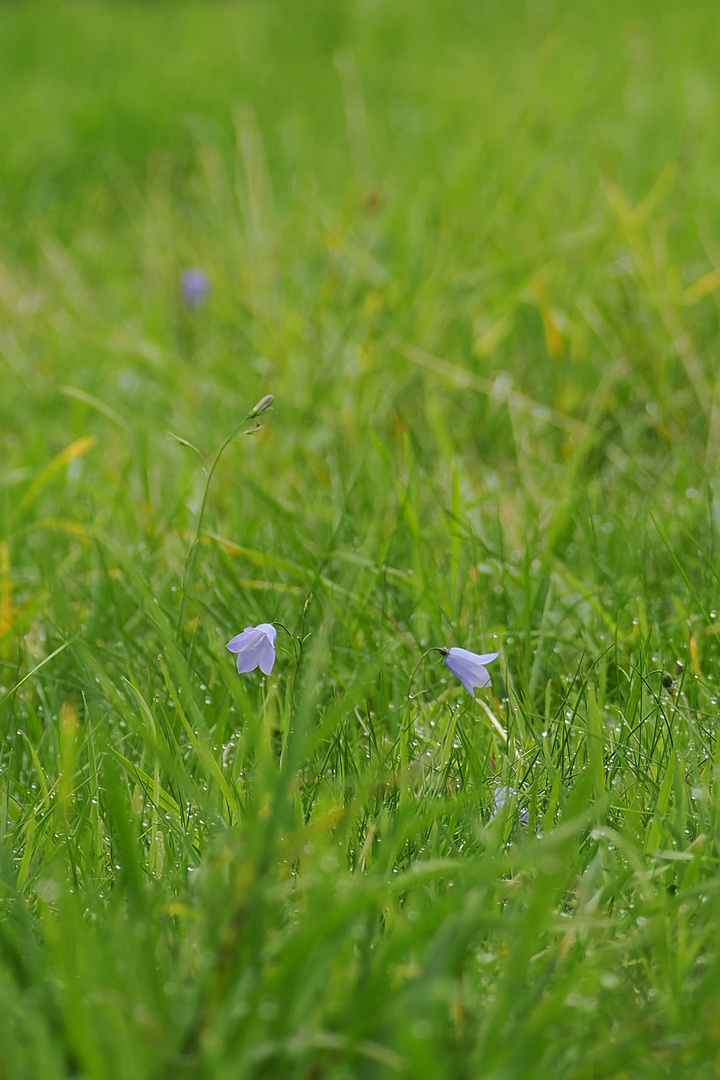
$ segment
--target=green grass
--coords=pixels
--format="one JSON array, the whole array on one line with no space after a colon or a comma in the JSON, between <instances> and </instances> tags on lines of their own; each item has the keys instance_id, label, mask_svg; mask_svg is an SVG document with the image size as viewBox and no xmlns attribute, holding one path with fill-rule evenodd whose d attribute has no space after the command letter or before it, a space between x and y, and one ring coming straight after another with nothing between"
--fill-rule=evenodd
<instances>
[{"instance_id":1,"label":"green grass","mask_svg":"<svg viewBox=\"0 0 720 1080\"><path fill-rule=\"evenodd\" d=\"M0 5L0 755L0 1080L262 1080L715 1078L720 1070L720 711L720 333L720 56L715 5L572 0L497 3L384 0L79 2ZM280 622L274 674L238 676L224 643L249 623ZM499 650L491 688L470 698L429 647ZM186 311L177 284L187 266L203 266L213 282L207 305ZM276 403L259 421L240 422L267 392ZM517 794L493 817L497 787ZM210 477L217 450L240 424Z\"/></svg>"}]
</instances>

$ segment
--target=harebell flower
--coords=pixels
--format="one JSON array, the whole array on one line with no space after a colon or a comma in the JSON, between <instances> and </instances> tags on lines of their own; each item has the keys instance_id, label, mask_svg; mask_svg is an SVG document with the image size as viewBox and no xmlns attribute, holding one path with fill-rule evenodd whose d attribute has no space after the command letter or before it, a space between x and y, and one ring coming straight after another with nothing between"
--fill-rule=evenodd
<instances>
[{"instance_id":1,"label":"harebell flower","mask_svg":"<svg viewBox=\"0 0 720 1080\"><path fill-rule=\"evenodd\" d=\"M444 651L444 662L447 668L460 680L467 691L473 696L476 687L484 688L491 685L491 678L485 666L497 658L500 653L480 654L461 648L454 647Z\"/></svg>"},{"instance_id":2,"label":"harebell flower","mask_svg":"<svg viewBox=\"0 0 720 1080\"><path fill-rule=\"evenodd\" d=\"M264 674L269 675L272 671L275 660L275 643L277 632L272 624L263 623L247 627L227 643L228 650L237 655L237 669L239 673L247 673L259 667Z\"/></svg>"}]
</instances>

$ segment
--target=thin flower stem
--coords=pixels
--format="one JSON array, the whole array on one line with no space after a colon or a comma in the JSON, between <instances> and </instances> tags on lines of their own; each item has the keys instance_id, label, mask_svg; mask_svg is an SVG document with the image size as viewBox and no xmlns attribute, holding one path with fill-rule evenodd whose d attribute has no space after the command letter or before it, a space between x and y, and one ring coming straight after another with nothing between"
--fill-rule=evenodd
<instances>
[{"instance_id":1,"label":"thin flower stem","mask_svg":"<svg viewBox=\"0 0 720 1080\"><path fill-rule=\"evenodd\" d=\"M262 399L251 411L231 432L224 441L217 452L208 472L199 510L195 535L186 558L183 574L181 606L175 635L179 639L185 615L188 590L194 569L204 518L210 486L216 468L225 450L249 421L267 409L272 403L272 399L266 405L266 399Z\"/></svg>"},{"instance_id":2,"label":"thin flower stem","mask_svg":"<svg viewBox=\"0 0 720 1080\"><path fill-rule=\"evenodd\" d=\"M421 655L410 676L408 684L408 701L410 701L410 692L414 678L419 668L427 656L432 652L437 651L443 654L447 654L448 650L444 647L430 647Z\"/></svg>"},{"instance_id":3,"label":"thin flower stem","mask_svg":"<svg viewBox=\"0 0 720 1080\"><path fill-rule=\"evenodd\" d=\"M283 630L289 638L293 646L294 658L297 664L298 662L298 655L297 644L299 640L301 647L302 643L283 623L273 619L272 625L273 625Z\"/></svg>"}]
</instances>

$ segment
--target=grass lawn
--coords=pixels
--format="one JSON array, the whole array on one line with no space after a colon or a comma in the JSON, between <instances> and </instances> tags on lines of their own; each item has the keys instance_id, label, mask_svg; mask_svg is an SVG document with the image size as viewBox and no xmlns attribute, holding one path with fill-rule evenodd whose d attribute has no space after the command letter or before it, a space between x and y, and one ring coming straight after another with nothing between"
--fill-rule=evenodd
<instances>
[{"instance_id":1,"label":"grass lawn","mask_svg":"<svg viewBox=\"0 0 720 1080\"><path fill-rule=\"evenodd\" d=\"M40 0L0 4L0 991L0 1080L607 1080L720 1076L720 331L720 39L712 0L506 0ZM247 626L277 625L273 673L239 673L225 643ZM442 661L448 647L499 653L474 699ZM187 268L202 268L211 283L205 302L187 305L179 281ZM267 393L273 409L250 416Z\"/></svg>"}]
</instances>

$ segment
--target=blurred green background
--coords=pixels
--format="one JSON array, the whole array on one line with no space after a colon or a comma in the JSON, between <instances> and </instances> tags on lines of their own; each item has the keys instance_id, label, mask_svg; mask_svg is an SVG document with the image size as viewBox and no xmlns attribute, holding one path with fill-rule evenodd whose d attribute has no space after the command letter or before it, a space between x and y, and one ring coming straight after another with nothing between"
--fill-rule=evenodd
<instances>
[{"instance_id":1,"label":"blurred green background","mask_svg":"<svg viewBox=\"0 0 720 1080\"><path fill-rule=\"evenodd\" d=\"M38 3L0 3L0 1077L74 1077L492 1078L716 1077L720 1056L718 917L718 643L720 172L720 44L715 3L373 0ZM248 624L282 622L273 677L238 676L223 643ZM428 646L500 651L491 689L471 701ZM189 309L178 283L187 267L202 267L212 283L206 303ZM267 392L276 404L249 435L241 421ZM498 787L513 787L503 813L495 813Z\"/></svg>"}]
</instances>

